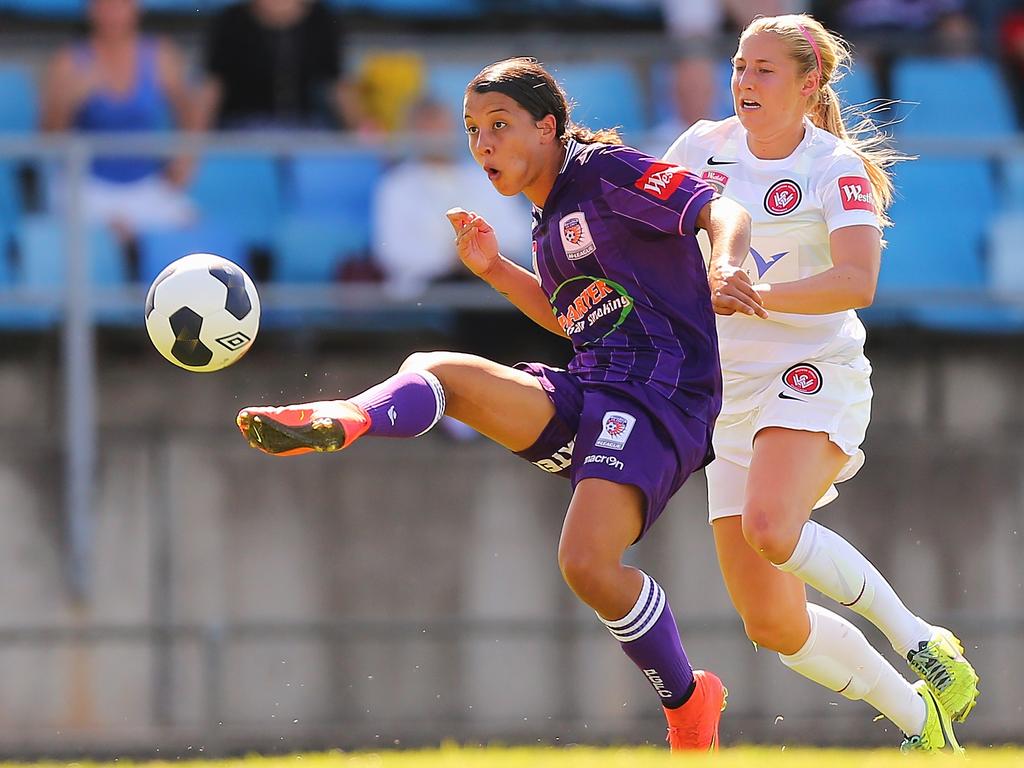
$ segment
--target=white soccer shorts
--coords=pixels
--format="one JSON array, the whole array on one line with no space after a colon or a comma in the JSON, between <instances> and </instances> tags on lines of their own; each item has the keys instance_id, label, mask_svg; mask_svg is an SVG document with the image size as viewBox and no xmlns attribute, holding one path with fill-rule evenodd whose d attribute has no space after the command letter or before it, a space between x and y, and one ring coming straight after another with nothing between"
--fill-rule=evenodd
<instances>
[{"instance_id":1,"label":"white soccer shorts","mask_svg":"<svg viewBox=\"0 0 1024 768\"><path fill-rule=\"evenodd\" d=\"M864 455L860 448L869 422L872 391L870 383L870 365L865 357L851 363L841 364L818 361L810 361L791 366L779 375L767 380L759 395L742 403L727 402L714 428L713 442L716 458L706 469L709 500L709 521L742 514L747 476L752 457L753 438L762 428L777 427L827 433L831 441L850 457L836 479L837 483L853 477L864 463ZM839 493L833 485L815 505L815 509L835 500Z\"/></svg>"}]
</instances>

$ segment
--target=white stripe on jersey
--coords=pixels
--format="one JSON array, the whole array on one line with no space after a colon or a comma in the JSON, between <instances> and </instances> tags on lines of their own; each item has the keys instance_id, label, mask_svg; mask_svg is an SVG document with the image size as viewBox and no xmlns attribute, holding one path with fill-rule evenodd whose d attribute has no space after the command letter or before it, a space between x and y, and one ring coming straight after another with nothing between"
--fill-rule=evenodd
<instances>
[{"instance_id":1,"label":"white stripe on jersey","mask_svg":"<svg viewBox=\"0 0 1024 768\"><path fill-rule=\"evenodd\" d=\"M781 283L812 276L832 267L828 236L833 230L852 225L878 226L863 162L844 142L805 119L805 138L789 157L777 161L755 158L746 143L746 131L735 116L718 122L700 121L683 134L666 153L663 160L684 166L722 189L722 195L746 207L752 218L751 253L743 266L754 283ZM745 409L744 400L762 390L765 377L777 375L793 364L805 360L853 361L862 357L865 331L853 310L824 315L802 315L772 312L767 320L744 315L716 316L725 386L723 413ZM699 241L707 261L710 251L706 233L700 232Z\"/></svg>"}]
</instances>

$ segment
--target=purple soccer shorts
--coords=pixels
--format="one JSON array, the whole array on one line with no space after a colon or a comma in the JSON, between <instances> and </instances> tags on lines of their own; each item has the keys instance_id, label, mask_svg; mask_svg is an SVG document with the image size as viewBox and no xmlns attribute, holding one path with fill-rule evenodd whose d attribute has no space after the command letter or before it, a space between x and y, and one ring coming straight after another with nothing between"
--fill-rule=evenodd
<instances>
[{"instance_id":1,"label":"purple soccer shorts","mask_svg":"<svg viewBox=\"0 0 1024 768\"><path fill-rule=\"evenodd\" d=\"M707 465L714 457L711 445L711 427L686 413L659 394L639 383L625 382L594 384L582 382L572 373L537 363L519 363L515 367L537 377L555 408L556 413L533 445L517 454L545 471L570 479L573 489L584 478L597 478L638 487L646 498L645 521L638 540L643 537L663 511L669 500L691 474Z\"/></svg>"}]
</instances>

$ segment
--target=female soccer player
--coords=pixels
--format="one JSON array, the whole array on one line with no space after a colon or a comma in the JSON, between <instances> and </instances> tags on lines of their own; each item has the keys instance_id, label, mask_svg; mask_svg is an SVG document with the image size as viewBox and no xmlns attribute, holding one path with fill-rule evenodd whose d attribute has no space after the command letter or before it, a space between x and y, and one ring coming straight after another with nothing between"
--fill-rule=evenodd
<instances>
[{"instance_id":1,"label":"female soccer player","mask_svg":"<svg viewBox=\"0 0 1024 768\"><path fill-rule=\"evenodd\" d=\"M448 211L462 262L540 326L572 340L575 356L566 371L532 363L508 367L471 355L442 352L412 354L394 377L349 400L242 409L237 423L251 446L276 455L345 449L361 436L412 437L428 431L445 413L465 423L544 470L570 478L574 489L557 551L562 575L578 597L595 611L654 688L666 711L671 749L714 750L726 692L715 674L691 670L663 589L648 575L621 562L624 551L648 531L685 478L711 460L710 432L720 406L720 371L708 280L695 234L698 227L709 233L712 252L727 262L742 259L749 247L749 215L694 176L622 145L615 131L591 131L571 123L566 97L548 72L532 59L514 58L487 66L466 86L465 123L471 153L500 194L524 194L534 205L534 269L531 273L501 256L495 232L481 216L458 209Z\"/></svg>"},{"instance_id":2,"label":"female soccer player","mask_svg":"<svg viewBox=\"0 0 1024 768\"><path fill-rule=\"evenodd\" d=\"M930 625L909 611L873 565L840 535L810 520L811 511L836 497L833 483L850 478L864 462L860 446L868 423L871 395L870 366L863 352L865 332L854 310L872 303L880 263L881 233L893 187L885 168L899 157L883 148L868 124L850 132L844 127L834 83L850 55L843 42L806 14L755 19L741 34L731 83L736 116L719 122L700 121L678 139L664 159L697 171L727 197L745 206L753 217L750 254L727 256L721 249L710 256L710 281L718 322L724 383L723 407L714 432L715 461L708 467L709 512L724 580L751 641L778 652L785 666L851 699L865 699L906 732L905 749L939 750L946 744L959 751L949 720L963 721L975 704L978 678L951 631ZM864 616L877 625L922 680L913 687L873 649L859 630L835 613L806 602L805 583Z\"/></svg>"}]
</instances>

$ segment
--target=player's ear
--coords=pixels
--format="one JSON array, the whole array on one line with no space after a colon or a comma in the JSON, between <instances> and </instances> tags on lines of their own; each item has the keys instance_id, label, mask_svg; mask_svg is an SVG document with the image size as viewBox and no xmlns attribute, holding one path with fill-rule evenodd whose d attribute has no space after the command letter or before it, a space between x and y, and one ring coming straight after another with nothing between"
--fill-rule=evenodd
<instances>
[{"instance_id":1,"label":"player's ear","mask_svg":"<svg viewBox=\"0 0 1024 768\"><path fill-rule=\"evenodd\" d=\"M818 89L820 80L820 74L816 71L812 71L804 77L801 87L800 92L803 97L808 97Z\"/></svg>"},{"instance_id":2,"label":"player's ear","mask_svg":"<svg viewBox=\"0 0 1024 768\"><path fill-rule=\"evenodd\" d=\"M556 130L557 123L554 115L549 114L534 123L541 134L541 139L542 143L548 143L557 139Z\"/></svg>"}]
</instances>

